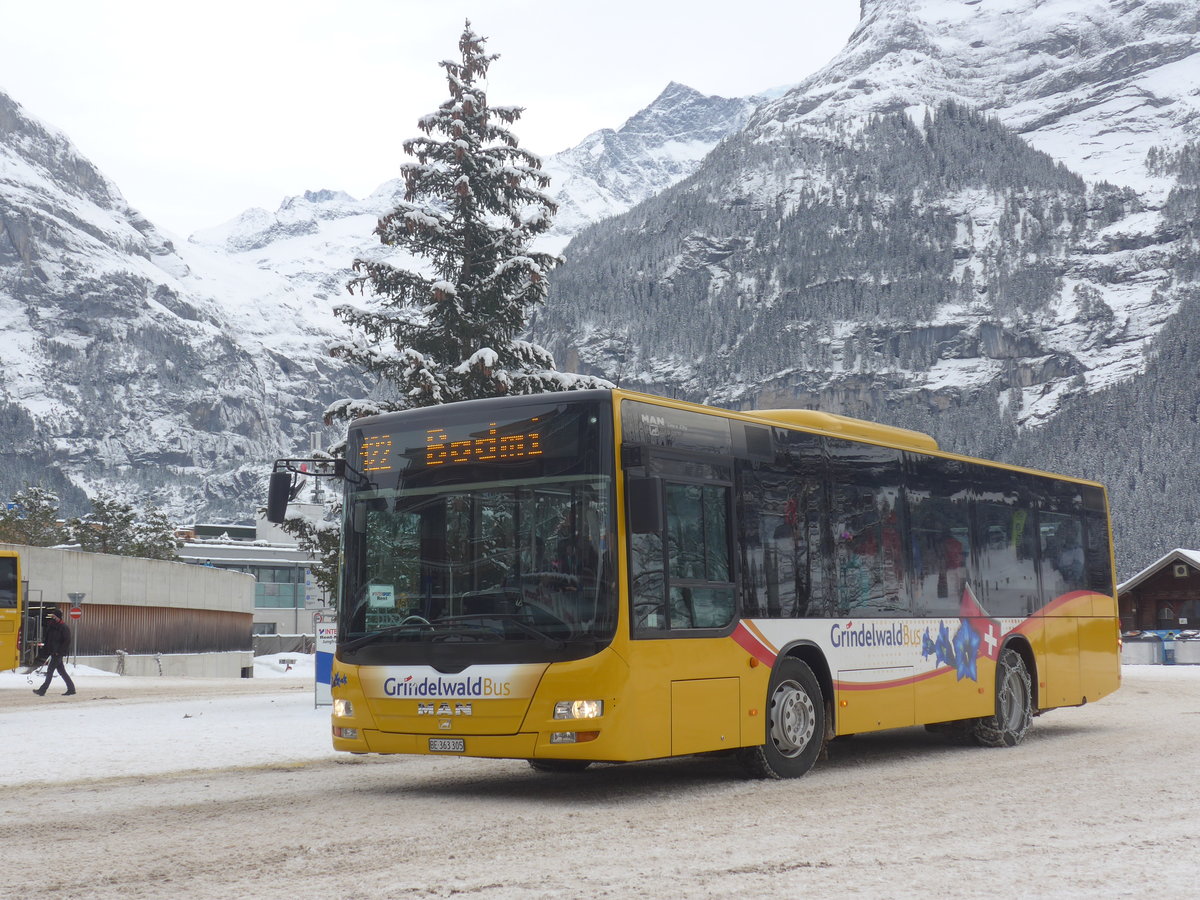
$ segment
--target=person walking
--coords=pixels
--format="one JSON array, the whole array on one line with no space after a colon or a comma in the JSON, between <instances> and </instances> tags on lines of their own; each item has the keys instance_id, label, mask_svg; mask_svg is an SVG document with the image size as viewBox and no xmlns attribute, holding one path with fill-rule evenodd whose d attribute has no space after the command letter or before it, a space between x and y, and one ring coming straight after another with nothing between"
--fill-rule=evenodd
<instances>
[{"instance_id":1,"label":"person walking","mask_svg":"<svg viewBox=\"0 0 1200 900\"><path fill-rule=\"evenodd\" d=\"M44 696L51 683L55 670L59 673L67 688L63 696L70 696L76 693L74 683L67 673L64 658L69 651L71 634L69 627L63 622L60 610L52 609L46 613L47 624L43 637L43 649L47 656L46 666L47 672L45 680L41 687L33 691L40 696Z\"/></svg>"}]
</instances>

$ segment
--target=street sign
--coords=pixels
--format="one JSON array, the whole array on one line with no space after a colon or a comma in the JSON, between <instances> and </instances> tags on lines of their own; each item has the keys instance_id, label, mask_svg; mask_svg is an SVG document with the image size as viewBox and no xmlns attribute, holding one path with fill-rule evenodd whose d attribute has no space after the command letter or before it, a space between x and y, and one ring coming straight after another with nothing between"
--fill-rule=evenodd
<instances>
[{"instance_id":1,"label":"street sign","mask_svg":"<svg viewBox=\"0 0 1200 900\"><path fill-rule=\"evenodd\" d=\"M70 608L69 613L70 618L76 620L80 619L82 616L82 610L79 606L75 606Z\"/></svg>"},{"instance_id":2,"label":"street sign","mask_svg":"<svg viewBox=\"0 0 1200 900\"><path fill-rule=\"evenodd\" d=\"M336 612L331 609L316 612L313 617L315 633L315 653L314 706L332 705L331 691L332 668L337 639L337 629Z\"/></svg>"}]
</instances>

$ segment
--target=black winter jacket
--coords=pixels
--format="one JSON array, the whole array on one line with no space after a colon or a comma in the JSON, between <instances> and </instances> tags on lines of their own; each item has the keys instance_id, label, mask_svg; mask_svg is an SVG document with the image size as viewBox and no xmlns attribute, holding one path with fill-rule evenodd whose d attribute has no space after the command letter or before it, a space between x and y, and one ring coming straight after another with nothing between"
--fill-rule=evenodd
<instances>
[{"instance_id":1,"label":"black winter jacket","mask_svg":"<svg viewBox=\"0 0 1200 900\"><path fill-rule=\"evenodd\" d=\"M70 649L70 629L63 623L56 620L49 620L43 635L43 649L49 655L66 655Z\"/></svg>"}]
</instances>

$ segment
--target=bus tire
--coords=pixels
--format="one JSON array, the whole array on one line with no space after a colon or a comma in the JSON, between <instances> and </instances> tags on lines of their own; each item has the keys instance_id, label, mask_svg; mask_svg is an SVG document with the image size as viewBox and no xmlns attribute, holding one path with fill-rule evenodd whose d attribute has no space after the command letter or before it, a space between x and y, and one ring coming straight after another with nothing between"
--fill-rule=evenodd
<instances>
[{"instance_id":1,"label":"bus tire","mask_svg":"<svg viewBox=\"0 0 1200 900\"><path fill-rule=\"evenodd\" d=\"M1002 651L998 660L996 672L996 698L994 715L977 720L973 734L975 742L982 746L995 747L1012 747L1020 743L1031 724L1032 712L1032 682L1022 656L1015 650L1008 648Z\"/></svg>"},{"instance_id":2,"label":"bus tire","mask_svg":"<svg viewBox=\"0 0 1200 900\"><path fill-rule=\"evenodd\" d=\"M554 773L571 773L582 772L590 766L592 762L585 760L553 759L531 759L526 760L531 768L539 772Z\"/></svg>"},{"instance_id":3,"label":"bus tire","mask_svg":"<svg viewBox=\"0 0 1200 900\"><path fill-rule=\"evenodd\" d=\"M766 701L765 743L739 751L739 761L752 777L776 779L800 777L811 769L822 749L826 731L825 716L825 702L817 679L807 664L793 657L782 657L777 662L769 682Z\"/></svg>"}]
</instances>

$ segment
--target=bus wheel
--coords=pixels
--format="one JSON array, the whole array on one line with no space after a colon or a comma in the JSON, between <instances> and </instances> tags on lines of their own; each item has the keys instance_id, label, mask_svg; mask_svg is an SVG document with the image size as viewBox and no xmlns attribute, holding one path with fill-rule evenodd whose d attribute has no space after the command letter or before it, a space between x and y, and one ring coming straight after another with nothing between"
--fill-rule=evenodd
<instances>
[{"instance_id":1,"label":"bus wheel","mask_svg":"<svg viewBox=\"0 0 1200 900\"><path fill-rule=\"evenodd\" d=\"M582 772L590 766L591 762L584 760L552 759L531 759L526 760L530 767L539 772L556 773L567 773Z\"/></svg>"},{"instance_id":2,"label":"bus wheel","mask_svg":"<svg viewBox=\"0 0 1200 900\"><path fill-rule=\"evenodd\" d=\"M821 749L825 734L825 705L818 681L807 664L790 656L778 660L768 686L764 744L739 751L740 762L752 776L762 778L791 778L803 776L813 765Z\"/></svg>"},{"instance_id":3,"label":"bus wheel","mask_svg":"<svg viewBox=\"0 0 1200 900\"><path fill-rule=\"evenodd\" d=\"M994 715L978 720L974 729L974 739L979 745L994 747L1011 747L1020 743L1031 724L1032 689L1030 676L1021 655L1012 649L1004 649L999 657L996 674L996 698Z\"/></svg>"}]
</instances>

